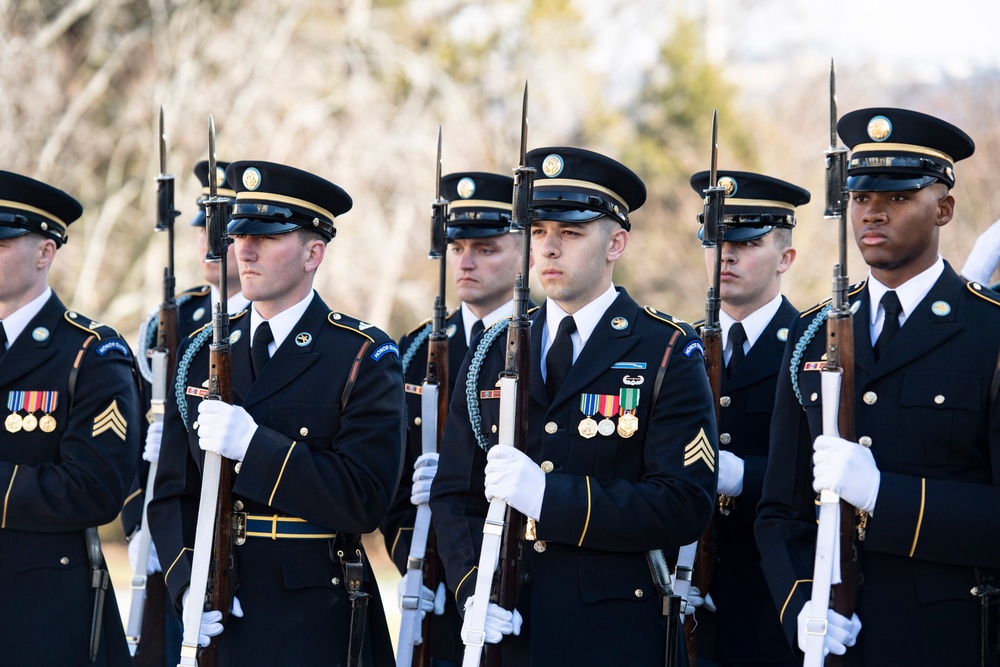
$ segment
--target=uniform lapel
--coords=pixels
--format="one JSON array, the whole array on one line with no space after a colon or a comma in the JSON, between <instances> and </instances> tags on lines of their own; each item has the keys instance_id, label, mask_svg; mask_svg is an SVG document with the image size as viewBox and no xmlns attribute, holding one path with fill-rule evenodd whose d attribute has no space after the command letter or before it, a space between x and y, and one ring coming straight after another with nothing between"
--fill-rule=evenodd
<instances>
[{"instance_id":1,"label":"uniform lapel","mask_svg":"<svg viewBox=\"0 0 1000 667\"><path fill-rule=\"evenodd\" d=\"M0 385L11 387L15 383L44 365L47 360L56 354L56 350L50 346L56 329L66 310L54 292L42 308L20 334L0 361ZM43 327L48 333L43 340L36 340L32 332ZM25 384L23 390L29 390L33 388Z\"/></svg>"},{"instance_id":2,"label":"uniform lapel","mask_svg":"<svg viewBox=\"0 0 1000 667\"><path fill-rule=\"evenodd\" d=\"M788 325L797 314L796 310L784 296L782 302L775 315L762 332L743 360L738 366L731 378L726 379L723 372L723 389L727 392L737 391L776 374L781 359L783 355L788 333ZM779 338L778 334L781 329L785 329L784 338Z\"/></svg>"},{"instance_id":3,"label":"uniform lapel","mask_svg":"<svg viewBox=\"0 0 1000 667\"><path fill-rule=\"evenodd\" d=\"M547 309L547 301L528 319L531 323L530 340L530 362L529 395L539 404L546 407L550 404L542 375L541 365L542 331L544 327ZM496 341L495 345L502 341Z\"/></svg>"},{"instance_id":4,"label":"uniform lapel","mask_svg":"<svg viewBox=\"0 0 1000 667\"><path fill-rule=\"evenodd\" d=\"M234 327L230 330L230 341L236 332L240 332L240 337L232 346L231 350L232 360L232 384L235 401L241 401L247 396L253 383L250 350L252 342L250 332L250 313L248 309L244 315L237 320Z\"/></svg>"},{"instance_id":5,"label":"uniform lapel","mask_svg":"<svg viewBox=\"0 0 1000 667\"><path fill-rule=\"evenodd\" d=\"M289 334L272 356L257 378L253 382L242 406L248 409L274 395L308 370L315 364L320 355L313 348L330 311L317 294L308 308ZM299 333L305 335L299 338Z\"/></svg>"},{"instance_id":6,"label":"uniform lapel","mask_svg":"<svg viewBox=\"0 0 1000 667\"><path fill-rule=\"evenodd\" d=\"M552 404L557 404L581 392L591 383L607 371L612 364L621 359L639 342L640 337L632 334L632 329L638 316L638 306L622 288L617 298L602 316L554 399ZM618 329L611 325L613 321L620 321L619 317L625 320L625 327Z\"/></svg>"},{"instance_id":7,"label":"uniform lapel","mask_svg":"<svg viewBox=\"0 0 1000 667\"><path fill-rule=\"evenodd\" d=\"M908 317L884 354L873 367L869 381L897 370L942 345L944 341L958 334L965 326L956 321L956 309L964 283L947 264L944 272L929 292ZM934 314L934 309L944 314ZM935 308L931 309L934 304L940 304Z\"/></svg>"}]
</instances>

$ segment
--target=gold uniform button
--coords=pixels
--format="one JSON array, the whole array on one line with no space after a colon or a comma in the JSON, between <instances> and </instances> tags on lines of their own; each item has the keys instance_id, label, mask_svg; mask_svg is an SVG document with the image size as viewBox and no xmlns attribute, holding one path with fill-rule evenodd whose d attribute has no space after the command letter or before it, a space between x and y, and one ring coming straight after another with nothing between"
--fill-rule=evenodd
<instances>
[{"instance_id":1,"label":"gold uniform button","mask_svg":"<svg viewBox=\"0 0 1000 667\"><path fill-rule=\"evenodd\" d=\"M68 557L64 556L59 561L61 565L68 565L70 561Z\"/></svg>"},{"instance_id":2,"label":"gold uniform button","mask_svg":"<svg viewBox=\"0 0 1000 667\"><path fill-rule=\"evenodd\" d=\"M554 469L554 464L550 461L546 461L548 460L542 462L540 466L541 470L545 473L551 473Z\"/></svg>"},{"instance_id":3,"label":"gold uniform button","mask_svg":"<svg viewBox=\"0 0 1000 667\"><path fill-rule=\"evenodd\" d=\"M301 427L299 431L300 435L304 437L308 436L310 430L306 427Z\"/></svg>"},{"instance_id":4,"label":"gold uniform button","mask_svg":"<svg viewBox=\"0 0 1000 667\"><path fill-rule=\"evenodd\" d=\"M492 433L496 434L498 432L498 428L497 425L493 424L491 428Z\"/></svg>"},{"instance_id":5,"label":"gold uniform button","mask_svg":"<svg viewBox=\"0 0 1000 667\"><path fill-rule=\"evenodd\" d=\"M818 393L817 392L813 392L810 396L810 400L813 402L817 401L818 397Z\"/></svg>"},{"instance_id":6,"label":"gold uniform button","mask_svg":"<svg viewBox=\"0 0 1000 667\"><path fill-rule=\"evenodd\" d=\"M872 439L868 436L863 436L859 438L859 444L867 448L870 448L872 444Z\"/></svg>"},{"instance_id":7,"label":"gold uniform button","mask_svg":"<svg viewBox=\"0 0 1000 667\"><path fill-rule=\"evenodd\" d=\"M336 577L334 577L331 579L331 583L335 586L339 586L340 582L340 579Z\"/></svg>"},{"instance_id":8,"label":"gold uniform button","mask_svg":"<svg viewBox=\"0 0 1000 667\"><path fill-rule=\"evenodd\" d=\"M863 401L868 405L873 405L877 402L878 398L877 394L872 391L867 391L863 396Z\"/></svg>"},{"instance_id":9,"label":"gold uniform button","mask_svg":"<svg viewBox=\"0 0 1000 667\"><path fill-rule=\"evenodd\" d=\"M641 589L635 589L634 594L636 598L640 598L641 599L644 595L644 591Z\"/></svg>"},{"instance_id":10,"label":"gold uniform button","mask_svg":"<svg viewBox=\"0 0 1000 667\"><path fill-rule=\"evenodd\" d=\"M242 461L237 461L234 467L234 472L237 474L241 473Z\"/></svg>"},{"instance_id":11,"label":"gold uniform button","mask_svg":"<svg viewBox=\"0 0 1000 667\"><path fill-rule=\"evenodd\" d=\"M719 435L719 440L721 444L726 445L730 444L731 440L731 435L728 433L723 433Z\"/></svg>"},{"instance_id":12,"label":"gold uniform button","mask_svg":"<svg viewBox=\"0 0 1000 667\"><path fill-rule=\"evenodd\" d=\"M946 400L944 396L939 394L935 396L933 400L935 404L939 405L943 404Z\"/></svg>"},{"instance_id":13,"label":"gold uniform button","mask_svg":"<svg viewBox=\"0 0 1000 667\"><path fill-rule=\"evenodd\" d=\"M414 418L414 425L419 426L422 422L422 421L421 417L417 416L419 417Z\"/></svg>"},{"instance_id":14,"label":"gold uniform button","mask_svg":"<svg viewBox=\"0 0 1000 667\"><path fill-rule=\"evenodd\" d=\"M533 543L533 547L536 552L540 553L544 553L547 549L547 545L544 541L538 540Z\"/></svg>"},{"instance_id":15,"label":"gold uniform button","mask_svg":"<svg viewBox=\"0 0 1000 667\"><path fill-rule=\"evenodd\" d=\"M545 424L544 429L547 434L555 434L558 430L558 426L553 420Z\"/></svg>"},{"instance_id":16,"label":"gold uniform button","mask_svg":"<svg viewBox=\"0 0 1000 667\"><path fill-rule=\"evenodd\" d=\"M236 500L234 503L234 510L239 512L243 510L244 508L244 503L240 500Z\"/></svg>"},{"instance_id":17,"label":"gold uniform button","mask_svg":"<svg viewBox=\"0 0 1000 667\"><path fill-rule=\"evenodd\" d=\"M196 421L192 423L192 427L195 431L196 430L199 428L199 423Z\"/></svg>"},{"instance_id":18,"label":"gold uniform button","mask_svg":"<svg viewBox=\"0 0 1000 667\"><path fill-rule=\"evenodd\" d=\"M720 403L721 407L729 407L731 403L731 398L728 396L722 396L720 399Z\"/></svg>"}]
</instances>

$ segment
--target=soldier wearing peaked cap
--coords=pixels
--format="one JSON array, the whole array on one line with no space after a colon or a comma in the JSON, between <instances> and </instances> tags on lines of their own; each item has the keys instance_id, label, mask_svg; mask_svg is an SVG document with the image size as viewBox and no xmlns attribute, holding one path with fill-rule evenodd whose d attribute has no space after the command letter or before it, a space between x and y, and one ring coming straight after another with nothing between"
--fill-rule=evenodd
<instances>
[{"instance_id":1,"label":"soldier wearing peaked cap","mask_svg":"<svg viewBox=\"0 0 1000 667\"><path fill-rule=\"evenodd\" d=\"M359 540L361 534L375 530L391 502L400 473L403 430L403 387L396 344L375 326L331 310L312 289L313 278L336 231L334 220L352 207L351 197L336 185L299 169L266 162L243 161L230 164L226 174L236 193L229 227L249 308L231 318L233 404L203 400L209 369L209 326L198 331L182 343L173 391L168 401L157 481L148 514L172 600L180 611L188 589L204 449L236 461L233 491L235 580L233 613L225 627L203 625L203 634L222 634L219 646L222 665L344 665L350 647L362 647L363 664L392 664L391 646L376 585ZM362 558L365 573L362 591L372 596L366 622L353 612L345 568Z\"/></svg>"},{"instance_id":2,"label":"soldier wearing peaked cap","mask_svg":"<svg viewBox=\"0 0 1000 667\"><path fill-rule=\"evenodd\" d=\"M190 287L176 296L177 314L177 340L182 340L211 321L214 305L219 300L218 291L220 262L205 261L207 244L204 202L209 195L209 162L205 159L195 165L193 172L203 187L197 200L198 212L189 224L197 230L201 275L206 284ZM129 541L129 555L132 572L136 571L139 541L133 539L140 525L145 494L143 486L147 480L150 462L158 461L162 431L154 421L144 434L145 446L132 489L122 509L121 519L124 533ZM144 423L149 423L152 370L147 352L156 346L159 311L157 306L140 326L137 355L138 367L145 387L143 412L147 417ZM248 304L241 291L238 265L231 245L228 260L228 313L237 313L243 310ZM180 625L171 610L173 605L167 600L168 612L164 616L167 624L165 664L170 667L178 663L181 639ZM235 193L226 180L225 169L229 163L219 161L216 172L217 196L234 200ZM162 569L155 546L151 544L146 574L162 577Z\"/></svg>"},{"instance_id":3,"label":"soldier wearing peaked cap","mask_svg":"<svg viewBox=\"0 0 1000 667\"><path fill-rule=\"evenodd\" d=\"M852 231L870 274L848 292L853 305L856 443L822 434L820 374L826 349L826 304L802 313L792 326L776 393L769 461L755 531L765 574L788 637L804 647L807 619L827 617L826 650L845 654L845 664L980 665L980 600L969 591L990 583L1000 563L1000 518L994 510L1000 500L1000 415L993 392L1000 341L1000 296L976 283L965 283L938 254L939 233L954 216L954 163L971 155L975 145L964 132L943 120L910 110L873 108L850 112L838 121L839 135L853 149L846 167ZM816 491L827 488L863 512L857 537L861 582L855 616L850 620L833 611L811 608L810 585L816 539Z\"/></svg>"},{"instance_id":4,"label":"soldier wearing peaked cap","mask_svg":"<svg viewBox=\"0 0 1000 667\"><path fill-rule=\"evenodd\" d=\"M446 227L452 275L461 306L447 316L449 388L451 394L462 390L464 378L459 379L459 370L476 333L513 314L511 287L520 265L519 235L509 233L514 179L508 176L479 172L461 172L442 176L441 196L450 202ZM403 362L407 415L407 448L399 490L381 529L391 558L405 577L417 505L427 500L437 465L438 454L421 455L421 387L427 369L428 339L432 326L428 320L404 336L399 343ZM432 620L431 637L431 654L437 665L460 664L462 660L461 621L452 596L447 595L443 582L437 591L424 590L425 606L432 599L441 618Z\"/></svg>"},{"instance_id":5,"label":"soldier wearing peaked cap","mask_svg":"<svg viewBox=\"0 0 1000 667\"><path fill-rule=\"evenodd\" d=\"M624 646L632 665L663 665L665 623L645 552L689 543L699 537L713 508L716 489L716 433L701 344L691 327L653 308L641 306L611 280L613 268L627 247L632 214L645 200L645 185L629 168L605 156L577 148L554 147L531 150L527 162L537 170L532 199L532 260L548 299L531 317L528 454L497 442L499 407L496 379L505 366L505 323L490 328L459 373L468 380L454 394L430 502L449 581L462 609L472 595L488 497L500 498L529 518L525 544L525 582L514 614L490 603L487 614L486 642L504 642L503 661L521 665L605 665L621 659Z\"/></svg>"},{"instance_id":6,"label":"soldier wearing peaked cap","mask_svg":"<svg viewBox=\"0 0 1000 667\"><path fill-rule=\"evenodd\" d=\"M781 292L781 278L795 260L796 251L792 244L792 230L796 223L795 208L810 202L810 193L799 186L771 177L750 172L719 170L717 184L725 189L724 232L721 254L719 324L721 329L724 361L719 412L719 509L714 516L716 558L709 593L713 601L697 613L698 663L701 667L798 664L782 635L777 613L762 573L753 533L753 526L767 462L769 430L776 382L788 335L788 326L798 311ZM703 241L709 280L714 274L716 247L704 240L704 226L698 232ZM709 186L709 171L693 174L690 186L701 195ZM697 589L691 602L701 602Z\"/></svg>"},{"instance_id":7,"label":"soldier wearing peaked cap","mask_svg":"<svg viewBox=\"0 0 1000 667\"><path fill-rule=\"evenodd\" d=\"M67 239L67 227L81 216L82 206L65 192L25 176L3 171L0 175L0 390L6 415L0 452L0 482L5 490L0 521L0 583L7 602L0 611L0 644L6 665L131 665L121 620L103 560L96 527L112 521L117 516L133 476L139 451L139 397L130 348L113 329L66 308L48 285L48 275L58 249Z\"/></svg>"}]
</instances>

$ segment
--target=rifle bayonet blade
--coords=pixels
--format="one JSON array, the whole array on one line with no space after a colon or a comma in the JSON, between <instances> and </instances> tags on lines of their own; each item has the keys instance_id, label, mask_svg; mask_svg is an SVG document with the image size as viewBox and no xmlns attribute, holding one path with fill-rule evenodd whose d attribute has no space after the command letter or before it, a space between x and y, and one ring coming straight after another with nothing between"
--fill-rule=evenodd
<instances>
[{"instance_id":1,"label":"rifle bayonet blade","mask_svg":"<svg viewBox=\"0 0 1000 667\"><path fill-rule=\"evenodd\" d=\"M210 113L208 122L209 158L209 178L210 198L215 199L217 195L216 172L217 168L216 153L216 135L214 119Z\"/></svg>"},{"instance_id":2,"label":"rifle bayonet blade","mask_svg":"<svg viewBox=\"0 0 1000 667\"><path fill-rule=\"evenodd\" d=\"M159 151L160 171L161 175L166 174L166 146L164 122L164 113L163 106L160 104L159 113Z\"/></svg>"}]
</instances>

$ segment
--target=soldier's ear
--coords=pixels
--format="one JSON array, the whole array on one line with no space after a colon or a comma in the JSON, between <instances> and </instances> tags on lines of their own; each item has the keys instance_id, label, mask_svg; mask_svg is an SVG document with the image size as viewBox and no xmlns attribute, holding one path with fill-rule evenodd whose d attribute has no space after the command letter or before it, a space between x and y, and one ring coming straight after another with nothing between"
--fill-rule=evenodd
<instances>
[{"instance_id":1,"label":"soldier's ear","mask_svg":"<svg viewBox=\"0 0 1000 667\"><path fill-rule=\"evenodd\" d=\"M55 241L47 237L43 237L37 249L37 267L44 270L50 266L55 256L58 247Z\"/></svg>"},{"instance_id":2,"label":"soldier's ear","mask_svg":"<svg viewBox=\"0 0 1000 667\"><path fill-rule=\"evenodd\" d=\"M954 215L955 198L948 191L944 196L939 198L937 202L937 219L935 223L938 226L943 226L949 223Z\"/></svg>"}]
</instances>

